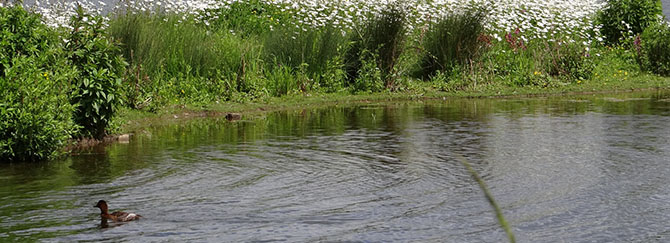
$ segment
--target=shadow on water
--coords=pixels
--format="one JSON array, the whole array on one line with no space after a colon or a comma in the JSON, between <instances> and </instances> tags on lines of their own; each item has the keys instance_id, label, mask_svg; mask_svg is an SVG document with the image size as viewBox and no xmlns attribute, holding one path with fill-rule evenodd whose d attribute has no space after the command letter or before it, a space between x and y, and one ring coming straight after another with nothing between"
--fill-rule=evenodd
<instances>
[{"instance_id":1,"label":"shadow on water","mask_svg":"<svg viewBox=\"0 0 670 243\"><path fill-rule=\"evenodd\" d=\"M665 161L669 154L670 96L665 91L609 95L505 99L453 99L416 102L338 106L275 112L251 121L228 122L223 119L203 119L149 129L134 136L129 144L115 144L85 151L58 162L0 164L0 241L87 241L131 239L145 241L412 241L488 242L506 241L505 234L479 185L456 155L462 155L485 182L520 242L549 241L664 241L670 236L665 223L670 221L670 187L670 167ZM99 213L90 206L100 199L108 200L111 209L138 212L147 219L116 226L99 222Z\"/></svg>"}]
</instances>

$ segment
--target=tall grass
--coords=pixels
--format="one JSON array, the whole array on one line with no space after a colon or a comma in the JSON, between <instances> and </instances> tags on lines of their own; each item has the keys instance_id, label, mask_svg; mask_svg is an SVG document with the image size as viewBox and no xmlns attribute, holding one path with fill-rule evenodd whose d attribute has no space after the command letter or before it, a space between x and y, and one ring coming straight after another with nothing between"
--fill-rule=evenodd
<instances>
[{"instance_id":1,"label":"tall grass","mask_svg":"<svg viewBox=\"0 0 670 243\"><path fill-rule=\"evenodd\" d=\"M328 25L320 28L311 28L303 30L294 26L289 26L279 27L267 35L264 44L264 49L266 54L265 61L269 63L275 63L288 66L294 69L299 69L301 65L306 64L305 72L313 77L326 69L328 62L337 56L339 48L344 45L346 40L342 35L340 31L331 25Z\"/></svg>"},{"instance_id":2,"label":"tall grass","mask_svg":"<svg viewBox=\"0 0 670 243\"><path fill-rule=\"evenodd\" d=\"M153 76L160 74L165 74L169 76L175 76L179 74L186 74L197 76L212 77L219 69L231 69L229 61L232 57L219 46L222 36L216 33L212 33L194 23L188 16L151 14L145 13L125 13L114 16L110 22L108 30L111 36L119 40L123 43L125 57L133 64L142 66L144 71Z\"/></svg>"},{"instance_id":3,"label":"tall grass","mask_svg":"<svg viewBox=\"0 0 670 243\"><path fill-rule=\"evenodd\" d=\"M255 92L256 85L244 83L253 79L248 75L255 73L250 69L259 66L254 64L260 57L260 43L251 39L246 39L226 31L215 30L202 23L198 23L188 15L136 13L127 12L114 15L109 24L108 31L113 38L117 39L122 43L123 53L130 63L131 71L128 75L129 94L136 96L129 99L137 102L136 106L142 106L145 101L161 99L165 102L172 102L168 99L190 98L197 101L208 102L220 99L229 99L234 92Z\"/></svg>"},{"instance_id":4,"label":"tall grass","mask_svg":"<svg viewBox=\"0 0 670 243\"><path fill-rule=\"evenodd\" d=\"M371 63L379 69L381 76L386 88L393 88L396 77L396 66L403 51L406 31L407 13L401 3L392 3L385 6L380 13L371 17L368 21L364 23L361 29L354 29L353 34L352 43L345 56L345 66L348 79L350 83L355 82L371 82L368 80L357 80L361 75L361 70L370 69L364 67L364 63ZM369 85L358 85L358 87L369 87Z\"/></svg>"},{"instance_id":5,"label":"tall grass","mask_svg":"<svg viewBox=\"0 0 670 243\"><path fill-rule=\"evenodd\" d=\"M434 75L438 72L449 72L457 65L465 65L473 61L473 60L479 52L485 41L478 37L483 36L484 28L484 22L485 12L481 9L471 9L461 13L457 13L446 16L430 26L425 36L423 47L425 54L423 58L420 62L420 76L426 78Z\"/></svg>"},{"instance_id":6,"label":"tall grass","mask_svg":"<svg viewBox=\"0 0 670 243\"><path fill-rule=\"evenodd\" d=\"M292 86L294 90L303 92L323 86L329 89L337 89L339 85L341 77L332 75L333 64L338 62L339 56L339 51L346 43L345 37L341 34L340 30L331 25L327 25L319 28L309 28L303 29L295 26L288 25L279 27L265 36L264 41L264 59L270 73L270 79L274 79L280 77L284 77L284 82L294 82L297 84L289 85L282 85L287 87ZM279 94L286 94L291 90L280 90ZM270 81L273 82L282 82L282 80ZM293 75L287 78L288 73Z\"/></svg>"}]
</instances>

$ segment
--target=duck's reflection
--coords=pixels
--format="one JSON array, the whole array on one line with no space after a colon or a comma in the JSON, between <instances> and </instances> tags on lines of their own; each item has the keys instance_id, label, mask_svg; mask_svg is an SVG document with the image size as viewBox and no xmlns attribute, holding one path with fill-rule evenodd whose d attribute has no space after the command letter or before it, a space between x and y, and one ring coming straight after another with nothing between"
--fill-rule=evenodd
<instances>
[{"instance_id":1,"label":"duck's reflection","mask_svg":"<svg viewBox=\"0 0 670 243\"><path fill-rule=\"evenodd\" d=\"M100 220L100 224L97 226L101 229L112 228L117 227L123 224L121 223L114 222L110 223L112 224L108 223L107 219L104 219L104 218Z\"/></svg>"}]
</instances>

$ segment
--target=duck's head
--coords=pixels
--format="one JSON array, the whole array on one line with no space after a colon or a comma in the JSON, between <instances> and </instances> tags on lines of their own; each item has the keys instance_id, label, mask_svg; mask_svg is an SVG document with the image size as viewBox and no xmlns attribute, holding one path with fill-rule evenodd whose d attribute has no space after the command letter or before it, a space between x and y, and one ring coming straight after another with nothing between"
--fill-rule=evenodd
<instances>
[{"instance_id":1,"label":"duck's head","mask_svg":"<svg viewBox=\"0 0 670 243\"><path fill-rule=\"evenodd\" d=\"M108 207L106 201L102 200L99 200L97 204L94 207L100 208L102 211L107 211L108 209Z\"/></svg>"}]
</instances>

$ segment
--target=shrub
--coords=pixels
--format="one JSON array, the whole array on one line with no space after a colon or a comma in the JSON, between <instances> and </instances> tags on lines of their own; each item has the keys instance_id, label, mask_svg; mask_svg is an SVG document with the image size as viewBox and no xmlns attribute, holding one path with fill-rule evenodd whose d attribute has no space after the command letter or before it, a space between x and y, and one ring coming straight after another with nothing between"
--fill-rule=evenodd
<instances>
[{"instance_id":1,"label":"shrub","mask_svg":"<svg viewBox=\"0 0 670 243\"><path fill-rule=\"evenodd\" d=\"M0 75L4 74L4 70L11 67L12 61L15 57L37 55L48 49L50 44L54 44L53 34L50 30L41 24L39 15L27 12L19 3L11 7L0 7L0 35L2 35L2 41L0 41Z\"/></svg>"},{"instance_id":2,"label":"shrub","mask_svg":"<svg viewBox=\"0 0 670 243\"><path fill-rule=\"evenodd\" d=\"M63 66L57 67L51 65L47 68L43 66L44 60L34 56L29 57L19 57L14 59L11 67L6 69L4 77L0 78L0 160L36 160L52 158L57 155L68 139L75 133L78 128L72 120L72 113L75 107L69 103L69 96L70 88L68 82L73 73Z\"/></svg>"},{"instance_id":3,"label":"shrub","mask_svg":"<svg viewBox=\"0 0 670 243\"><path fill-rule=\"evenodd\" d=\"M78 73L74 81L75 91L71 99L71 103L77 106L74 116L75 121L82 126L81 135L102 138L116 111L116 107L120 102L119 86L121 85L121 76L125 69L126 64L121 55L120 48L103 35L102 20L100 16L92 16L85 13L80 5L77 9L77 15L73 16L71 22L73 29L68 37L66 49L69 53L69 58L73 66L77 68Z\"/></svg>"},{"instance_id":4,"label":"shrub","mask_svg":"<svg viewBox=\"0 0 670 243\"><path fill-rule=\"evenodd\" d=\"M639 54L637 59L640 59L641 68L648 71L661 75L670 75L670 24L666 22L660 22L662 23L651 24L638 38L635 43Z\"/></svg>"},{"instance_id":5,"label":"shrub","mask_svg":"<svg viewBox=\"0 0 670 243\"><path fill-rule=\"evenodd\" d=\"M482 45L482 41L481 37L484 30L483 21L485 16L484 11L478 9L475 9L451 15L439 20L430 26L425 36L423 46L425 53L424 58L420 61L421 77L426 78L432 76L437 72L448 72L457 65L463 65L470 62L479 52Z\"/></svg>"},{"instance_id":6,"label":"shrub","mask_svg":"<svg viewBox=\"0 0 670 243\"><path fill-rule=\"evenodd\" d=\"M405 40L406 28L405 23L407 14L400 3L392 3L385 6L381 13L370 18L364 25L362 30L355 30L352 40L352 43L345 56L345 68L349 83L352 84L358 78L363 67L363 62L369 62L374 61L379 70L387 88L391 88L394 84L395 76L395 67L403 50L403 44ZM373 60L364 60L371 56L368 54L372 54Z\"/></svg>"},{"instance_id":7,"label":"shrub","mask_svg":"<svg viewBox=\"0 0 670 243\"><path fill-rule=\"evenodd\" d=\"M37 160L51 158L57 155L66 142L77 129L72 119L72 113L75 107L69 103L70 86L69 81L74 76L74 70L68 66L67 60L62 52L62 47L55 32L39 22L39 15L26 12L19 6L5 8L0 8L0 24L3 30L0 34L0 67L2 71L0 75L0 161L27 160Z\"/></svg>"},{"instance_id":8,"label":"shrub","mask_svg":"<svg viewBox=\"0 0 670 243\"><path fill-rule=\"evenodd\" d=\"M661 2L658 0L608 0L605 8L597 14L597 23L602 24L601 32L605 38L606 43L611 44L620 44L622 39L635 36L643 32L646 27L657 21L658 16L662 14Z\"/></svg>"}]
</instances>

